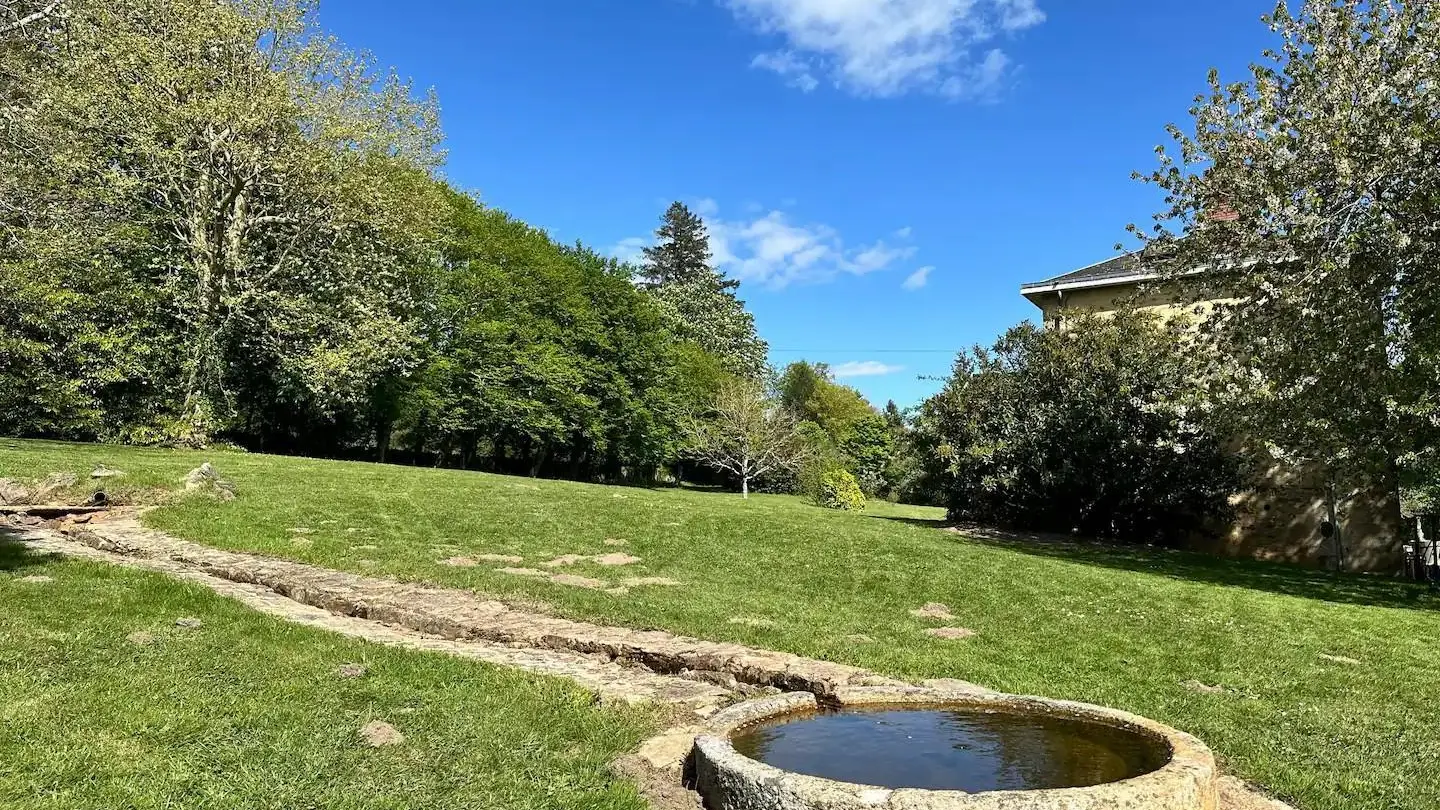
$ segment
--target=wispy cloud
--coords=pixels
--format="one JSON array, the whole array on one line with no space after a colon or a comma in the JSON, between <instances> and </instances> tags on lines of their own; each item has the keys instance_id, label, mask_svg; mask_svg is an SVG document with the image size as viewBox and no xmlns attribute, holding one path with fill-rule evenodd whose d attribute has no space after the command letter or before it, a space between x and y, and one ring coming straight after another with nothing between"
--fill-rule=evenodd
<instances>
[{"instance_id":1,"label":"wispy cloud","mask_svg":"<svg viewBox=\"0 0 1440 810\"><path fill-rule=\"evenodd\" d=\"M754 56L751 66L776 72L789 85L810 93L825 79L838 87L861 96L896 96L911 92L931 93L951 98L984 98L994 94L1009 73L1010 57L992 44L996 38L1040 25L1046 18L1035 0L751 0L719 0L741 20L783 42L783 47Z\"/></svg>"},{"instance_id":2,"label":"wispy cloud","mask_svg":"<svg viewBox=\"0 0 1440 810\"><path fill-rule=\"evenodd\" d=\"M908 243L910 228L896 230L890 238L854 245L847 243L838 230L826 224L798 222L786 211L745 206L746 214L736 219L725 218L714 200L706 198L692 203L691 208L703 217L708 232L714 265L738 280L778 289L794 284L815 283L831 280L842 275L862 275L887 270L916 254L916 247ZM654 243L651 237L628 237L611 246L607 253L623 260L639 262L643 248Z\"/></svg>"},{"instance_id":3,"label":"wispy cloud","mask_svg":"<svg viewBox=\"0 0 1440 810\"><path fill-rule=\"evenodd\" d=\"M796 222L784 211L772 210L765 213L738 220L728 220L716 214L706 219L715 264L739 280L780 288L793 284L826 281L844 274L863 275L884 270L914 255L916 248L901 241L882 240L851 247L836 229L826 224Z\"/></svg>"},{"instance_id":4,"label":"wispy cloud","mask_svg":"<svg viewBox=\"0 0 1440 810\"><path fill-rule=\"evenodd\" d=\"M935 268L932 266L926 266L920 268L908 276L902 284L902 288L907 291L913 291L918 290L926 286L930 275Z\"/></svg>"},{"instance_id":5,"label":"wispy cloud","mask_svg":"<svg viewBox=\"0 0 1440 810\"><path fill-rule=\"evenodd\" d=\"M651 245L653 240L642 237L628 237L621 240L606 251L609 255L626 262L639 263L643 256L643 249Z\"/></svg>"},{"instance_id":6,"label":"wispy cloud","mask_svg":"<svg viewBox=\"0 0 1440 810\"><path fill-rule=\"evenodd\" d=\"M830 369L835 379L878 376L885 376L903 371L904 367L871 360L872 361L853 361L840 364Z\"/></svg>"}]
</instances>

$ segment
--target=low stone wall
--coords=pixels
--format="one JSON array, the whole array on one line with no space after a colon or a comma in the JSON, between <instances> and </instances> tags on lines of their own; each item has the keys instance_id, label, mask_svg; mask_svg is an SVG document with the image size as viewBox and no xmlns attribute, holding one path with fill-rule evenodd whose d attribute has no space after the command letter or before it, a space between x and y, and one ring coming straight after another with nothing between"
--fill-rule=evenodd
<instances>
[{"instance_id":1,"label":"low stone wall","mask_svg":"<svg viewBox=\"0 0 1440 810\"><path fill-rule=\"evenodd\" d=\"M259 585L295 601L341 615L388 623L448 639L472 639L533 648L565 650L637 665L661 674L682 674L732 686L742 693L744 685L829 695L846 686L902 683L856 667L733 644L707 641L660 632L604 626L524 611L456 589L426 587L342 572L289 561L215 549L144 528L133 515L113 515L102 521L61 523L59 530L71 539L110 553L166 560L229 581Z\"/></svg>"}]
</instances>

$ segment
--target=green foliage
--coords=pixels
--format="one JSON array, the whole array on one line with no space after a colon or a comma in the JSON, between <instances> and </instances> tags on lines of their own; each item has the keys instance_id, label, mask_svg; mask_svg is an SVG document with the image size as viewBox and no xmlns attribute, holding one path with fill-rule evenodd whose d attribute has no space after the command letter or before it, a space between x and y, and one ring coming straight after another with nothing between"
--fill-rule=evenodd
<instances>
[{"instance_id":1,"label":"green foliage","mask_svg":"<svg viewBox=\"0 0 1440 810\"><path fill-rule=\"evenodd\" d=\"M662 224L656 231L656 244L643 249L643 283L652 288L671 284L691 282L709 273L711 256L704 222L684 204L677 201L672 203L662 218ZM724 288L733 289L738 286L738 282L727 281Z\"/></svg>"},{"instance_id":2,"label":"green foliage","mask_svg":"<svg viewBox=\"0 0 1440 810\"><path fill-rule=\"evenodd\" d=\"M864 509L866 500L865 496L853 475L842 469L830 469L820 476L817 500L818 504L827 508L849 511L859 511Z\"/></svg>"},{"instance_id":3,"label":"green foliage","mask_svg":"<svg viewBox=\"0 0 1440 810\"><path fill-rule=\"evenodd\" d=\"M178 387L178 403L168 390L151 425L179 415L196 438L262 421L267 413L298 411L313 421L345 421L360 411L371 385L414 366L416 283L433 260L439 137L434 100L415 101L410 87L319 33L312 4L296 0L195 3L182 0L93 0L69 4L63 22L37 35L29 48L0 50L0 69L21 88L0 112L0 207L8 211L0 260L24 273L43 266L70 280L97 269L116 285L108 294L137 289L156 292L160 300L140 312L174 339L147 346L169 354L151 359L149 375ZM111 382L102 365L70 392L46 390L36 396L72 402ZM99 320L98 334L122 333L125 327Z\"/></svg>"},{"instance_id":4,"label":"green foliage","mask_svg":"<svg viewBox=\"0 0 1440 810\"><path fill-rule=\"evenodd\" d=\"M657 308L635 288L621 266L586 249L561 247L540 231L462 195L452 194L451 232L441 277L428 359L401 400L397 439L413 453L457 459L460 464L536 474L551 472L586 478L646 477L671 454L674 421L712 385L713 362L687 344L673 345Z\"/></svg>"},{"instance_id":5,"label":"green foliage","mask_svg":"<svg viewBox=\"0 0 1440 810\"><path fill-rule=\"evenodd\" d=\"M819 477L833 467L839 467L852 473L866 493L873 496L898 497L898 477L907 464L913 465L913 453L905 438L906 428L903 417L892 401L885 412L878 412L856 389L836 383L825 364L799 361L789 365L780 376L777 386L781 404L813 428L805 433L805 440L811 449L807 466L800 479L800 490L814 496L817 491Z\"/></svg>"},{"instance_id":6,"label":"green foliage","mask_svg":"<svg viewBox=\"0 0 1440 810\"><path fill-rule=\"evenodd\" d=\"M1177 149L1161 149L1158 169L1141 178L1163 190L1167 203L1144 234L1146 262L1201 296L1227 299L1204 324L1219 353L1238 366L1225 391L1241 433L1272 445L1283 458L1322 465L1332 480L1393 482L1394 460L1412 452L1430 452L1439 439L1440 290L1434 271L1440 260L1440 234L1434 226L1440 193L1435 86L1440 82L1440 5L1424 2L1308 2L1278 5L1266 22L1278 39L1244 81L1224 85L1212 70L1208 94L1197 97L1190 129L1170 127Z\"/></svg>"},{"instance_id":7,"label":"green foliage","mask_svg":"<svg viewBox=\"0 0 1440 810\"><path fill-rule=\"evenodd\" d=\"M308 0L245 0L208 4L181 0L75 0L62 13L0 42L0 69L8 100L0 111L0 342L0 434L204 445L219 439L260 450L345 455L603 480L646 479L688 450L680 422L708 406L732 373L762 378L766 349L731 282L710 268L703 223L681 205L667 214L652 292L635 288L634 269L580 245L561 246L547 235L450 189L434 175L441 160L436 101L323 34Z\"/></svg>"},{"instance_id":8,"label":"green foliage","mask_svg":"<svg viewBox=\"0 0 1440 810\"><path fill-rule=\"evenodd\" d=\"M718 358L730 374L758 381L768 372L767 345L756 332L753 316L735 294L740 282L728 278L709 264L711 256L703 221L680 202L670 205L656 233L657 244L644 250L646 262L640 273L644 284L653 297L672 332Z\"/></svg>"},{"instance_id":9,"label":"green foliage","mask_svg":"<svg viewBox=\"0 0 1440 810\"><path fill-rule=\"evenodd\" d=\"M1161 324L1144 314L1118 313L1113 318L1079 314L1062 329L1043 330L1028 323L1010 330L989 350L978 348L957 358L953 375L942 392L925 403L917 438L931 463L931 474L953 518L1139 542L1168 542L1202 530L1228 513L1228 497L1240 488L1238 463L1208 422L1201 381L1205 366L1178 323Z\"/></svg>"}]
</instances>

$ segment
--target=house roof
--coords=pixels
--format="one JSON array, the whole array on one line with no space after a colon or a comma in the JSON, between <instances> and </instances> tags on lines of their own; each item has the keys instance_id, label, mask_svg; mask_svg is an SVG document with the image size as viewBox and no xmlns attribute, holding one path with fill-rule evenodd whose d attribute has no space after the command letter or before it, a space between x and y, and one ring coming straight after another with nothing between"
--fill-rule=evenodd
<instances>
[{"instance_id":1,"label":"house roof","mask_svg":"<svg viewBox=\"0 0 1440 810\"><path fill-rule=\"evenodd\" d=\"M1130 253L1099 262L1043 281L1021 285L1021 294L1026 295L1046 292L1110 286L1147 280L1155 278L1157 274L1142 267L1137 254Z\"/></svg>"}]
</instances>

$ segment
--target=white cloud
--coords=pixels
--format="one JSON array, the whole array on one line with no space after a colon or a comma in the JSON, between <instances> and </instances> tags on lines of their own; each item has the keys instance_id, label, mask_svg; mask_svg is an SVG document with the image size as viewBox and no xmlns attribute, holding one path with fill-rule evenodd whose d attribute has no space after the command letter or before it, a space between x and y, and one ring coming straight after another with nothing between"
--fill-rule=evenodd
<instances>
[{"instance_id":1,"label":"white cloud","mask_svg":"<svg viewBox=\"0 0 1440 810\"><path fill-rule=\"evenodd\" d=\"M751 67L767 69L776 73L786 80L786 84L807 93L813 91L820 83L814 76L809 62L800 58L792 51L781 51L756 55L751 62Z\"/></svg>"},{"instance_id":2,"label":"white cloud","mask_svg":"<svg viewBox=\"0 0 1440 810\"><path fill-rule=\"evenodd\" d=\"M776 72L790 85L809 93L824 77L845 90L864 96L896 96L911 92L927 92L954 98L982 98L993 94L1002 83L1010 64L1009 56L993 46L977 57L980 48L1003 34L1012 34L1041 24L1046 16L1033 0L721 0L738 18L783 41L783 47L753 57L752 66Z\"/></svg>"},{"instance_id":3,"label":"white cloud","mask_svg":"<svg viewBox=\"0 0 1440 810\"><path fill-rule=\"evenodd\" d=\"M909 291L919 290L927 285L929 277L935 268L932 266L926 266L920 268L908 276L901 285L903 289Z\"/></svg>"},{"instance_id":4,"label":"white cloud","mask_svg":"<svg viewBox=\"0 0 1440 810\"><path fill-rule=\"evenodd\" d=\"M715 264L735 278L780 289L790 284L823 281L841 274L862 275L883 270L915 254L915 246L880 241L855 247L848 247L837 230L827 225L795 223L785 211L773 210L766 213L740 220L728 220L714 214L706 220Z\"/></svg>"},{"instance_id":5,"label":"white cloud","mask_svg":"<svg viewBox=\"0 0 1440 810\"><path fill-rule=\"evenodd\" d=\"M610 247L606 252L615 258L625 262L638 263L643 257L643 248L651 246L653 240L642 237L627 237Z\"/></svg>"},{"instance_id":6,"label":"white cloud","mask_svg":"<svg viewBox=\"0 0 1440 810\"><path fill-rule=\"evenodd\" d=\"M904 370L904 366L891 365L878 361L852 361L837 365L830 369L833 375L837 379L874 376L883 376L893 374Z\"/></svg>"},{"instance_id":7,"label":"white cloud","mask_svg":"<svg viewBox=\"0 0 1440 810\"><path fill-rule=\"evenodd\" d=\"M709 238L713 264L734 279L778 289L794 284L823 282L844 274L861 275L885 270L915 255L916 247L905 243L911 232L908 227L895 231L893 242L883 239L867 244L848 246L836 228L823 224L802 224L793 221L789 214L776 208L766 212L762 206L745 205L746 215L734 220L723 218L717 203L711 199L700 199L689 207L703 217ZM608 254L625 261L640 262L643 248L653 244L653 238L637 237L624 238L607 250Z\"/></svg>"}]
</instances>

